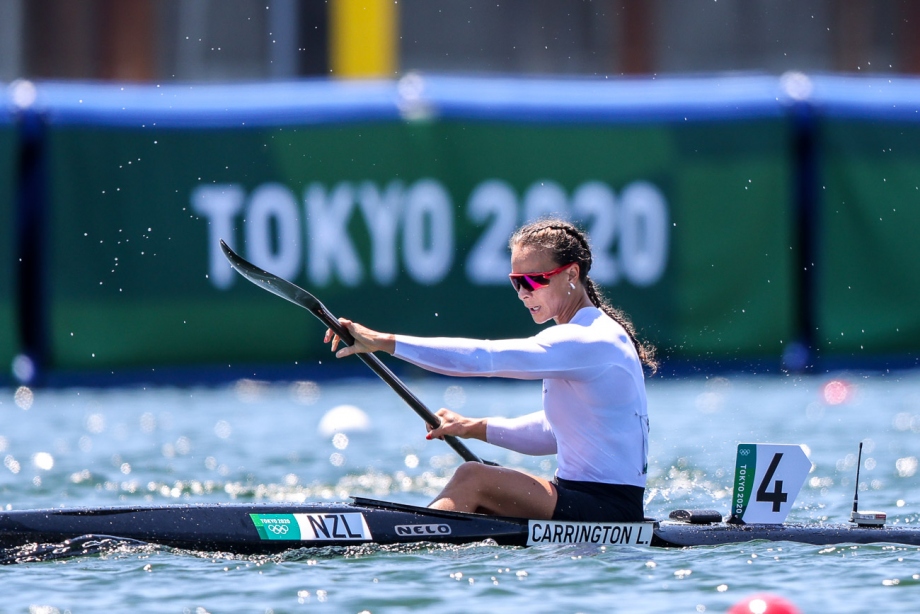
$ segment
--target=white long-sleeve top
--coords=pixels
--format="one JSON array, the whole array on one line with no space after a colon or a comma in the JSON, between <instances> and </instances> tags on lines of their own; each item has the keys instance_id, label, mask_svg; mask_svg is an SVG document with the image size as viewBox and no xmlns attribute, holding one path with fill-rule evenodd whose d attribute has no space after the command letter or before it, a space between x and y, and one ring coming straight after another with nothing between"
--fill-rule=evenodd
<instances>
[{"instance_id":1,"label":"white long-sleeve top","mask_svg":"<svg viewBox=\"0 0 920 614\"><path fill-rule=\"evenodd\" d=\"M529 338L491 341L459 338L425 338L397 335L394 356L433 372L455 376L477 376L543 380L543 411L516 418L489 418L487 424L487 442L529 454L557 454L557 476L562 479L642 486L646 484L648 433L647 401L642 367L634 346L623 327L598 309L588 307L580 309L569 323L552 326Z\"/></svg>"}]
</instances>

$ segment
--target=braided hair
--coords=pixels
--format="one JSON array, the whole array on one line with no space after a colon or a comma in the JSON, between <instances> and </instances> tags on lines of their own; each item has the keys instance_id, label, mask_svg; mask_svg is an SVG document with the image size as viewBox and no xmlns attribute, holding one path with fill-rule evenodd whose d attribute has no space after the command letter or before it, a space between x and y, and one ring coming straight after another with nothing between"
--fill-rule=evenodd
<instances>
[{"instance_id":1,"label":"braided hair","mask_svg":"<svg viewBox=\"0 0 920 614\"><path fill-rule=\"evenodd\" d=\"M613 306L606 298L598 286L588 275L592 262L592 253L586 235L571 222L555 218L545 218L528 224L520 228L510 237L509 246L521 245L539 247L549 250L554 261L560 265L576 262L579 266L579 278L586 288L587 294L592 304L622 326L635 347L641 363L653 374L657 371L656 349L653 345L639 340L633 323L623 311Z\"/></svg>"}]
</instances>

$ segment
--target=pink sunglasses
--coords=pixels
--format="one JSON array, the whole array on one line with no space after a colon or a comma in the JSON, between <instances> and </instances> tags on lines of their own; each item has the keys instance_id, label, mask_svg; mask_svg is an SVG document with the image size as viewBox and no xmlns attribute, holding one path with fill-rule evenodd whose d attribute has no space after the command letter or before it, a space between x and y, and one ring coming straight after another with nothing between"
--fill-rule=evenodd
<instances>
[{"instance_id":1,"label":"pink sunglasses","mask_svg":"<svg viewBox=\"0 0 920 614\"><path fill-rule=\"evenodd\" d=\"M549 278L560 273L575 263L570 263L559 267L551 271L538 273L515 273L509 274L509 278L514 289L517 291L522 287L531 292L549 285Z\"/></svg>"}]
</instances>

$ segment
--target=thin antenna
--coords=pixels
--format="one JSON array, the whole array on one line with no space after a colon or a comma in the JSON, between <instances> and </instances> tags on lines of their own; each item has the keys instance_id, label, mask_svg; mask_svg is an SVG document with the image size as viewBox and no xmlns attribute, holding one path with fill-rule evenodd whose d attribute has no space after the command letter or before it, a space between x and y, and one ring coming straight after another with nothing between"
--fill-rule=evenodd
<instances>
[{"instance_id":1,"label":"thin antenna","mask_svg":"<svg viewBox=\"0 0 920 614\"><path fill-rule=\"evenodd\" d=\"M863 443L860 441L857 465L856 482L854 497L853 509L850 518L850 522L856 523L858 527L879 527L884 525L886 521L886 516L885 512L869 511L858 512L858 505L859 476Z\"/></svg>"},{"instance_id":2,"label":"thin antenna","mask_svg":"<svg viewBox=\"0 0 920 614\"><path fill-rule=\"evenodd\" d=\"M859 475L861 463L861 456L863 445L862 440L859 444L858 458L857 463L856 483L854 497L853 508L852 512L854 518L858 512L858 499L859 479Z\"/></svg>"}]
</instances>

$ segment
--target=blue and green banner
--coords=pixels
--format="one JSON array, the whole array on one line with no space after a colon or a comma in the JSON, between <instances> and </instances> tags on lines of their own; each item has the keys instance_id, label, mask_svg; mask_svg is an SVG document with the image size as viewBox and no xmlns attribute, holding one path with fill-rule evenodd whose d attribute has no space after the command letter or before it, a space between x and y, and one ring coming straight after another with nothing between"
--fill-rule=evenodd
<instances>
[{"instance_id":1,"label":"blue and green banner","mask_svg":"<svg viewBox=\"0 0 920 614\"><path fill-rule=\"evenodd\" d=\"M221 238L252 262L313 291L336 313L381 329L410 333L498 338L535 334L536 328L509 285L508 236L522 223L550 213L576 220L589 231L596 257L591 275L668 359L747 359L777 357L794 334L796 293L793 281L791 127L769 80L751 81L746 88L726 81L687 82L679 95L656 84L582 84L560 89L557 82L532 82L516 92L501 81L436 79L410 84L302 84L241 88L230 97L224 88L82 88L82 105L59 84L44 93L48 117L50 366L59 369L105 369L167 365L316 364L327 355L320 326L298 308L265 294L233 274L216 247Z\"/></svg>"}]
</instances>

